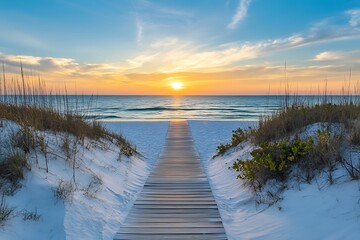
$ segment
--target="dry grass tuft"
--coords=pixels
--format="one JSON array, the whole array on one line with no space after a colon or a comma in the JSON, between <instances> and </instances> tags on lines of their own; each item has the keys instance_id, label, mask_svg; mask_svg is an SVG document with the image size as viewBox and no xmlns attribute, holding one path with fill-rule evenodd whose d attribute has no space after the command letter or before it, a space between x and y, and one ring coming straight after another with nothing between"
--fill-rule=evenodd
<instances>
[{"instance_id":1,"label":"dry grass tuft","mask_svg":"<svg viewBox=\"0 0 360 240\"><path fill-rule=\"evenodd\" d=\"M262 191L262 188L270 181L274 181L285 183L291 178L299 182L310 182L316 176L321 173L326 174L328 182L333 185L334 181L333 173L339 165L343 166L348 172L351 179L358 179L360 175L360 160L346 159L342 157L343 146L354 145L360 145L360 104L349 103L336 104L326 103L314 105L295 105L285 108L271 116L261 119L258 128L247 132L246 137L251 139L253 143L257 146L251 153L252 159L237 159L231 167L239 173L238 177L245 180L243 182L257 193ZM311 124L320 122L325 123L328 127L318 131L317 134L306 139L299 138L298 134ZM329 126L332 124L340 124L346 127L340 133L331 132ZM234 147L234 143L229 143L222 146ZM229 149L225 147L221 153L225 152ZM350 140L344 137L350 134Z\"/></svg>"},{"instance_id":2,"label":"dry grass tuft","mask_svg":"<svg viewBox=\"0 0 360 240\"><path fill-rule=\"evenodd\" d=\"M293 134L309 124L320 122L333 123L344 123L346 127L351 127L351 122L359 118L360 116L360 104L342 104L338 105L329 103L330 104L318 104L314 106L309 106L303 105L299 106L295 105L281 111L271 116L260 119L258 129L252 133L254 143L259 144L265 141L271 141L277 139Z\"/></svg>"}]
</instances>

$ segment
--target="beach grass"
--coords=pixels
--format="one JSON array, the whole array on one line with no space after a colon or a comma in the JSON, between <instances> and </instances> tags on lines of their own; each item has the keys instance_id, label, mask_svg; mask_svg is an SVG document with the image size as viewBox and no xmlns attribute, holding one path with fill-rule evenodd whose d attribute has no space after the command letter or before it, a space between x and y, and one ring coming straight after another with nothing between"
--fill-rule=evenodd
<instances>
[{"instance_id":1,"label":"beach grass","mask_svg":"<svg viewBox=\"0 0 360 240\"><path fill-rule=\"evenodd\" d=\"M265 141L269 141L286 136L295 132L310 124L319 122L330 123L342 123L349 128L353 125L355 121L360 119L360 104L351 102L349 103L338 104L332 103L322 103L311 106L307 105L292 105L270 116L264 117L260 119L258 128L252 132L253 141L257 144Z\"/></svg>"},{"instance_id":2,"label":"beach grass","mask_svg":"<svg viewBox=\"0 0 360 240\"><path fill-rule=\"evenodd\" d=\"M3 194L8 195L12 195L20 185L19 183L24 177L24 170L31 170L31 165L28 160L31 153L35 152L36 157L38 152L43 154L46 161L46 172L49 172L48 160L49 151L46 136L47 131L53 135L59 135L63 142L64 158L72 162L73 170L73 180L75 183L76 156L78 145L83 145L86 139L97 142L101 145L113 144L119 149L119 153L129 157L136 153L136 148L121 135L108 130L99 122L94 119L86 119L86 112L77 108L79 100L82 96L69 96L65 94L59 95L53 95L51 90L46 90L45 83L40 80L36 81L30 76L26 76L21 65L20 70L19 78L12 78L9 82L5 74L2 75L0 81L0 128L3 128L5 123L13 122L18 127L15 131L7 134L7 140L0 135L0 189ZM67 149L65 149L66 143L67 140Z\"/></svg>"},{"instance_id":3,"label":"beach grass","mask_svg":"<svg viewBox=\"0 0 360 240\"><path fill-rule=\"evenodd\" d=\"M336 101L332 101L332 96L317 96L319 100L306 103L301 103L297 97L284 96L284 102L281 108L270 115L260 118L258 128L248 129L240 129L233 131L231 142L218 146L217 153L214 157L223 155L233 148L241 149L244 144L250 144L254 147L249 153L251 157L246 159L238 158L231 167L238 172L238 178L243 179L243 183L257 194L267 187L267 183L276 181L281 185L272 193L271 204L280 200L279 192L290 179L300 183L305 182L309 183L320 174L325 174L329 183L334 184L334 172L338 166L342 166L346 171L351 179L360 179L360 161L343 155L345 149L350 149L360 145L360 102L357 94L352 95L348 92L339 97ZM316 131L311 133L309 137L300 137L301 133L305 132L308 127L318 123ZM337 126L336 130L331 126Z\"/></svg>"}]
</instances>

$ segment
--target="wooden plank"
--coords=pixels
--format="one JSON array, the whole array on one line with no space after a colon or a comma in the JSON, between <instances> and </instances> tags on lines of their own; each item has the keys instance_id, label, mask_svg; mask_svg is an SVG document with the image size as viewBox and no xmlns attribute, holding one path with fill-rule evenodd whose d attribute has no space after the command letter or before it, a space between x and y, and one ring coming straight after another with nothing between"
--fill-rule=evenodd
<instances>
[{"instance_id":1,"label":"wooden plank","mask_svg":"<svg viewBox=\"0 0 360 240\"><path fill-rule=\"evenodd\" d=\"M115 237L114 239L129 240L156 240L163 239L180 240L184 240L188 239L195 240L193 239L200 240L226 240L227 238L225 234L209 234L205 235L199 234L154 234L148 235L150 234L144 234L136 233L134 234L118 233Z\"/></svg>"},{"instance_id":2,"label":"wooden plank","mask_svg":"<svg viewBox=\"0 0 360 240\"><path fill-rule=\"evenodd\" d=\"M200 219L207 219L211 220L212 219L217 219L221 216L217 213L210 213L206 212L200 213L194 213L190 211L187 213L161 213L157 212L153 213L144 213L136 212L130 213L127 217L126 221L131 221L135 219L137 219L140 221L144 221L145 218L148 221L154 221L159 222L166 221L169 219L173 219L174 222L176 222L176 219L194 219L194 221L196 221Z\"/></svg>"},{"instance_id":3,"label":"wooden plank","mask_svg":"<svg viewBox=\"0 0 360 240\"><path fill-rule=\"evenodd\" d=\"M170 123L165 145L160 157L142 190L124 222L116 235L114 239L212 239L227 239L215 200L212 193L207 177L204 172L199 158L194 146L190 131L186 121L176 121Z\"/></svg>"},{"instance_id":4,"label":"wooden plank","mask_svg":"<svg viewBox=\"0 0 360 240\"><path fill-rule=\"evenodd\" d=\"M206 204L197 205L193 204L189 205L179 204L163 204L159 205L153 204L139 204L135 203L133 207L133 208L138 209L217 209L217 205L215 204L210 204L212 205Z\"/></svg>"},{"instance_id":5,"label":"wooden plank","mask_svg":"<svg viewBox=\"0 0 360 240\"><path fill-rule=\"evenodd\" d=\"M198 222L195 224L192 222L166 222L168 223L160 222L140 222L134 221L130 223L127 222L122 225L123 227L136 228L164 228L165 224L167 228L186 228L186 229L190 228L194 228L195 225L196 227L197 228L222 228L222 223L220 222L207 222L209 221L203 222Z\"/></svg>"},{"instance_id":6,"label":"wooden plank","mask_svg":"<svg viewBox=\"0 0 360 240\"><path fill-rule=\"evenodd\" d=\"M207 213L211 214L218 213L218 209L208 209L204 208L200 209L193 209L189 208L191 209L132 209L130 213L131 214L132 212L141 214L152 213L152 214L157 213L162 213L177 214L181 214L198 213L202 213L206 214Z\"/></svg>"},{"instance_id":7,"label":"wooden plank","mask_svg":"<svg viewBox=\"0 0 360 240\"><path fill-rule=\"evenodd\" d=\"M172 200L177 201L185 201L189 202L196 201L214 201L214 200L211 196L207 197L202 196L198 197L194 196L184 196L178 195L171 197L164 195L166 196L154 196L156 197L146 196L140 198L142 199L138 201L168 201Z\"/></svg>"},{"instance_id":8,"label":"wooden plank","mask_svg":"<svg viewBox=\"0 0 360 240\"><path fill-rule=\"evenodd\" d=\"M133 223L185 223L192 223L192 224L200 222L206 223L207 222L216 222L221 223L221 220L222 221L220 217L208 217L207 215L199 216L193 215L186 217L182 217L178 215L174 216L167 216L169 217L160 216L151 218L143 216L128 216L126 222L126 223L122 224L125 226L126 224Z\"/></svg>"},{"instance_id":9,"label":"wooden plank","mask_svg":"<svg viewBox=\"0 0 360 240\"><path fill-rule=\"evenodd\" d=\"M159 234L157 233L166 234L186 234L193 233L205 235L206 234L221 233L219 234L224 233L224 230L222 226L220 227L205 228L201 227L166 227L166 224L164 224L163 227L141 227L141 229L140 229L136 227L121 227L120 231L118 232L123 233L137 233L141 232L143 234Z\"/></svg>"}]
</instances>

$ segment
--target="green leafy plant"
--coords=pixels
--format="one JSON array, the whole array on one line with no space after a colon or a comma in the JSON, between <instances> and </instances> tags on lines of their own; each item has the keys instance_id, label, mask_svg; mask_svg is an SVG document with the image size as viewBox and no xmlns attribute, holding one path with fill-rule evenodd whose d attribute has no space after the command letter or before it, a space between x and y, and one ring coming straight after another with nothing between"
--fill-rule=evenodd
<instances>
[{"instance_id":1,"label":"green leafy plant","mask_svg":"<svg viewBox=\"0 0 360 240\"><path fill-rule=\"evenodd\" d=\"M249 133L240 128L237 129L232 131L233 134L232 135L231 142L226 144L221 144L218 146L217 147L217 152L214 156L214 157L222 155L229 149L233 147L237 146L241 143L246 140L246 139L249 135Z\"/></svg>"},{"instance_id":2,"label":"green leafy plant","mask_svg":"<svg viewBox=\"0 0 360 240\"><path fill-rule=\"evenodd\" d=\"M332 174L335 169L337 163L341 163L342 161L340 145L341 147L341 137L337 135L332 136L330 130L318 130L316 134L317 142L316 146L313 150L310 157L307 161L303 161L300 167L302 168L302 172L306 174L307 178L305 179L309 182L319 172L324 170L328 177L329 183L332 184L334 180Z\"/></svg>"},{"instance_id":3,"label":"green leafy plant","mask_svg":"<svg viewBox=\"0 0 360 240\"><path fill-rule=\"evenodd\" d=\"M233 164L232 168L238 172L239 172L238 178L257 182L256 186L260 188L267 180L272 179L284 180L287 176L289 168L301 158L309 153L314 148L314 142L312 138L309 138L305 140L301 140L299 137L295 137L291 142L287 137L277 142L264 142L260 144L260 148L255 149L251 152L252 160L245 160L237 159Z\"/></svg>"}]
</instances>

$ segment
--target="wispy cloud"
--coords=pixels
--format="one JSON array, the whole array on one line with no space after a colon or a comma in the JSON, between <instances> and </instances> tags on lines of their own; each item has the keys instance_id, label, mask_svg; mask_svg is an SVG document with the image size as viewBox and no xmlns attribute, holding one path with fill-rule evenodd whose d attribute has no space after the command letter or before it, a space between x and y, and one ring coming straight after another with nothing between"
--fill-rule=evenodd
<instances>
[{"instance_id":1,"label":"wispy cloud","mask_svg":"<svg viewBox=\"0 0 360 240\"><path fill-rule=\"evenodd\" d=\"M149 14L149 10L151 10L152 14L159 16L160 15L163 17L178 18L176 17L186 18L192 16L192 12L182 10L177 8L167 7L164 6L153 1L141 0L143 1L137 1L138 6L138 10L142 11L145 10L144 14Z\"/></svg>"},{"instance_id":2,"label":"wispy cloud","mask_svg":"<svg viewBox=\"0 0 360 240\"><path fill-rule=\"evenodd\" d=\"M150 82L156 79L159 84L165 85L168 80L179 79L189 86L186 90L186 94L269 94L269 84L271 84L270 94L283 94L285 90L281 88L280 82L283 78L283 73L284 69L283 65L261 64L255 64L253 65L244 65L237 68L214 72L210 71L194 72L181 72L161 73L157 72L151 73L130 73L125 75L132 81L139 82ZM329 93L340 93L341 86L343 85L343 74L348 72L348 67L343 65L313 65L305 66L287 65L288 80L292 91L299 93L310 94L318 94L317 90L319 86L323 86L324 82L324 76L327 76ZM358 68L354 68L353 74L358 76L359 72Z\"/></svg>"},{"instance_id":3,"label":"wispy cloud","mask_svg":"<svg viewBox=\"0 0 360 240\"><path fill-rule=\"evenodd\" d=\"M143 35L144 27L150 32L151 27L144 17L139 15L135 20L136 38L142 50L135 55L122 58L121 61L95 64L81 62L71 58L42 57L0 54L0 62L5 61L7 73L18 73L20 58L26 68L36 70L49 81L70 81L75 79L87 86L105 83L99 89L108 88L108 91L115 91L113 86L121 86L124 92L128 90L128 94L134 93L127 87L132 86L135 92L138 86L150 86L154 83L158 86L172 78L181 78L185 81L193 81L190 79L198 79L195 81L213 81L219 83L219 79L227 79L244 83L250 79L249 86L264 86L266 90L270 80L278 79L283 72L283 66L260 65L266 56L282 51L322 43L352 39L360 39L360 29L354 17L349 17L349 22L340 24L339 21L326 20L313 25L309 30L301 33L291 34L286 37L248 42L233 42L212 44L210 43L200 44L172 34L168 36L160 37L156 41L151 41L147 44ZM349 67L360 69L359 50L347 51L334 51L330 50L314 54L313 61L304 60L309 65L302 68L298 67L292 69L289 65L288 70L293 76L306 81L313 77L323 77L325 73L336 72L334 76L341 76L340 72ZM257 62L259 65L246 66L250 62ZM356 16L353 12L348 16ZM251 3L248 0L247 7ZM263 83L267 78L268 82ZM245 60L257 59L252 61Z\"/></svg>"},{"instance_id":4,"label":"wispy cloud","mask_svg":"<svg viewBox=\"0 0 360 240\"><path fill-rule=\"evenodd\" d=\"M47 71L45 72L54 71L61 71L65 69L74 69L78 67L79 65L74 59L68 58L43 57L39 57L26 55L11 55L0 53L0 60L10 67L15 68L14 73L18 72L18 68L21 62L26 68L28 68L39 71Z\"/></svg>"},{"instance_id":5,"label":"wispy cloud","mask_svg":"<svg viewBox=\"0 0 360 240\"><path fill-rule=\"evenodd\" d=\"M231 29L235 29L240 22L246 17L248 11L249 5L250 7L251 0L240 0L239 3L239 5L237 9L235 14L233 16L231 21L227 26L227 28Z\"/></svg>"},{"instance_id":6,"label":"wispy cloud","mask_svg":"<svg viewBox=\"0 0 360 240\"><path fill-rule=\"evenodd\" d=\"M312 60L317 61L329 61L338 60L342 58L343 58L343 54L342 54L335 52L322 52L318 54L314 57L314 59Z\"/></svg>"},{"instance_id":7,"label":"wispy cloud","mask_svg":"<svg viewBox=\"0 0 360 240\"><path fill-rule=\"evenodd\" d=\"M339 62L343 64L347 64L358 63L360 62L360 57L359 59L360 54L360 50L355 50L357 51L328 51L322 52L314 56L313 61L324 62Z\"/></svg>"},{"instance_id":8,"label":"wispy cloud","mask_svg":"<svg viewBox=\"0 0 360 240\"><path fill-rule=\"evenodd\" d=\"M142 42L144 27L142 20L139 18L137 18L136 21L136 40L139 45Z\"/></svg>"},{"instance_id":9,"label":"wispy cloud","mask_svg":"<svg viewBox=\"0 0 360 240\"><path fill-rule=\"evenodd\" d=\"M350 10L346 12L350 17L350 18L349 22L350 26L355 27L359 25L360 21L360 9L353 9L351 10Z\"/></svg>"},{"instance_id":10,"label":"wispy cloud","mask_svg":"<svg viewBox=\"0 0 360 240\"><path fill-rule=\"evenodd\" d=\"M242 61L269 55L276 52L320 43L360 38L360 29L352 27L348 25L332 25L329 23L323 22L314 25L309 31L301 34L294 34L284 38L278 38L254 42L232 42L216 46L199 46L193 43L176 38L168 38L160 39L151 44L149 49L137 58L128 60L129 63L138 63L132 65L137 68L133 68L129 71L159 72L196 71L202 71L212 69L211 71L217 71L221 68L231 68ZM318 56L313 60L320 61L326 58L337 58L333 53L324 53Z\"/></svg>"},{"instance_id":11,"label":"wispy cloud","mask_svg":"<svg viewBox=\"0 0 360 240\"><path fill-rule=\"evenodd\" d=\"M167 90L168 82L180 79L188 86L187 94L215 94L268 93L268 85L272 83L272 93L283 93L275 83L283 78L283 66L266 63L240 66L229 69L219 69L215 72L211 67L200 71L191 71L191 68L179 68L175 71L169 72L143 72L138 70L128 72L129 69L154 61L146 56L139 57L132 62L105 64L92 64L82 63L70 58L62 58L27 56L8 55L0 53L0 61L5 61L7 74L14 74L19 73L19 59L21 58L26 68L37 70L50 86L63 88L65 82L83 86L81 90L87 93L93 93L126 94L164 94ZM328 76L329 86L334 92L341 88L343 74L348 71L348 65L344 64L328 65L330 64L301 66L288 65L287 71L289 80L292 84L294 90L309 94L313 83L313 90L317 89L317 85L323 82L324 75ZM195 60L204 65L203 58L218 57L222 59L217 62L211 59L210 64L218 65L231 58L232 54L229 46L226 51L201 53ZM348 52L329 52L325 54L318 54L318 61L328 59L343 59L348 55L355 57L359 52L352 54ZM360 60L354 63L354 74L360 74ZM225 80L227 84L222 84Z\"/></svg>"}]
</instances>

